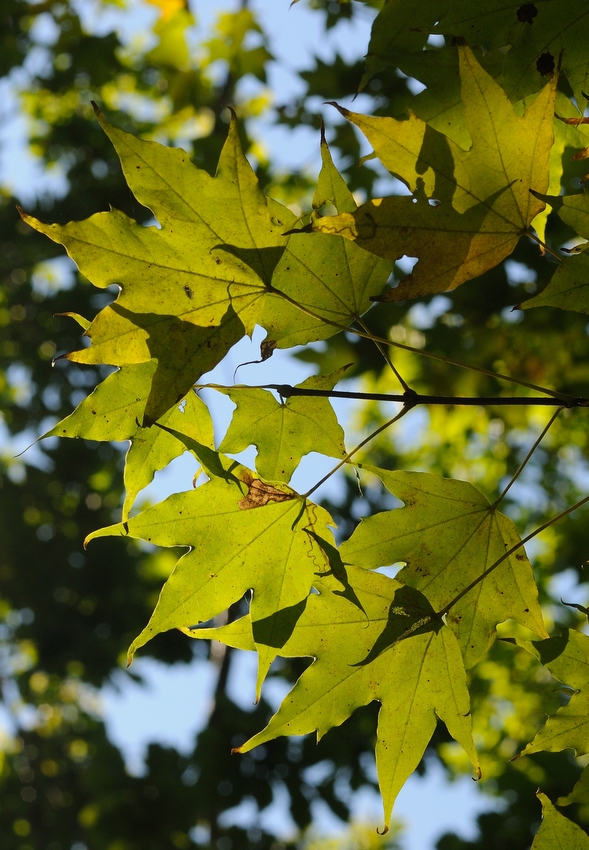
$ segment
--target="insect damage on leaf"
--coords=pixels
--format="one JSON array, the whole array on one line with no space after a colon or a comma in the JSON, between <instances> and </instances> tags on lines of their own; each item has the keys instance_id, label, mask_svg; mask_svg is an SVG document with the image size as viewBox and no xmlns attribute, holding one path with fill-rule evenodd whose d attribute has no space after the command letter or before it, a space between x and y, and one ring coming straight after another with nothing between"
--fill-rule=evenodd
<instances>
[{"instance_id":1,"label":"insect damage on leaf","mask_svg":"<svg viewBox=\"0 0 589 850\"><path fill-rule=\"evenodd\" d=\"M239 507L243 510L264 506L271 501L278 502L283 502L294 498L294 492L285 492L252 476L252 475L245 471L241 479L248 487L248 494L238 502Z\"/></svg>"}]
</instances>

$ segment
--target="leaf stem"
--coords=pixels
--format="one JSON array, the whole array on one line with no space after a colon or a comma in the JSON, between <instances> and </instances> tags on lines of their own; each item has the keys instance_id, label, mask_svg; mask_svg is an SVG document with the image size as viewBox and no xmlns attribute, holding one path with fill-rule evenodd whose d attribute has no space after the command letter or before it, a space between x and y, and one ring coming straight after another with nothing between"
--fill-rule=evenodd
<instances>
[{"instance_id":1,"label":"leaf stem","mask_svg":"<svg viewBox=\"0 0 589 850\"><path fill-rule=\"evenodd\" d=\"M562 263L563 259L556 251L549 246L535 233L532 230L528 229L525 232L527 236L540 245L540 247L557 259L558 263Z\"/></svg>"},{"instance_id":2,"label":"leaf stem","mask_svg":"<svg viewBox=\"0 0 589 850\"><path fill-rule=\"evenodd\" d=\"M373 339L374 343L385 361L392 371L400 383L405 392L411 392L410 388L394 365L386 350L380 341ZM368 328L361 318L357 315L356 321L364 331L369 332Z\"/></svg>"},{"instance_id":3,"label":"leaf stem","mask_svg":"<svg viewBox=\"0 0 589 850\"><path fill-rule=\"evenodd\" d=\"M519 476L534 453L546 434L561 412L563 408L559 407L554 413L545 427L530 449L507 485L492 505L492 511L496 508L506 495L513 484Z\"/></svg>"},{"instance_id":4,"label":"leaf stem","mask_svg":"<svg viewBox=\"0 0 589 850\"><path fill-rule=\"evenodd\" d=\"M301 499L306 499L345 464L349 462L354 455L371 440L405 415L413 406L410 402L406 402L400 412L369 435L363 440L350 452L329 472L315 484L312 488L302 495Z\"/></svg>"}]
</instances>

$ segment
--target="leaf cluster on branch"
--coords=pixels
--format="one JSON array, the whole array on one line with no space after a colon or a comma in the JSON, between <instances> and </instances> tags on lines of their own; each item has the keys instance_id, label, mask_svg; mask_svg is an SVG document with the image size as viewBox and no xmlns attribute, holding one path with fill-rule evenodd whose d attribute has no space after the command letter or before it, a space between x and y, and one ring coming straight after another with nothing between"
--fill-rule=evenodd
<instances>
[{"instance_id":1,"label":"leaf cluster on branch","mask_svg":"<svg viewBox=\"0 0 589 850\"><path fill-rule=\"evenodd\" d=\"M474 388L470 401L488 405L551 405L557 408L493 502L471 483L423 471L381 468L369 445L422 405L459 407L461 397L419 393L405 369L406 356L457 366L451 356L402 341L378 322L383 305L438 295L470 282L469 297L477 302L477 280L513 254L521 240L531 240L557 267L547 288L521 308L551 307L587 314L589 270L583 247L564 258L546 241L548 206L582 239L589 239L589 200L584 190L561 196L565 149L586 142L580 114L588 87L589 14L579 2L487 3L485 10L460 2L390 0L375 19L363 86L391 64L428 85L407 116L361 115L334 104L344 118L363 133L381 165L405 191L359 204L334 163L322 132L322 166L311 206L303 217L264 192L242 148L235 114L214 175L193 164L185 151L140 138L110 124L97 106L96 117L117 152L128 187L156 221L141 224L115 208L69 224L46 224L22 211L23 221L63 246L84 276L101 289L118 286L118 296L92 319L72 313L90 344L64 356L72 363L118 367L45 436L130 441L124 472L126 493L120 521L92 533L86 538L132 537L158 546L186 548L163 587L152 617L130 647L128 659L158 633L177 628L190 638L213 640L258 654L257 698L275 658L312 659L266 728L235 749L243 753L280 735L326 734L371 701L380 703L375 758L387 830L396 796L417 768L440 719L480 777L468 672L483 662L498 638L531 653L553 676L576 691L517 756L573 748L579 756L589 754L589 711L584 700L589 639L581 630L548 631L526 543L582 506L589 496L568 504L523 536L501 505L556 421L582 415L589 398L520 374L463 363ZM346 372L346 362L297 386L215 386L236 405L229 431L216 445L210 413L197 393L202 380L257 325L267 331L260 356L341 336L373 344L398 392L393 414L350 445L328 399ZM363 487L379 482L401 506L367 515L345 539L333 536L337 521L312 496L327 475L299 495L289 483L302 458L313 450L334 459L332 472L351 468ZM134 500L157 472L187 450L196 457L208 480L133 515ZM566 850L589 845L589 837L541 795L545 814L533 850L551 847L551 829ZM257 449L256 469L247 468L230 456L252 445ZM398 281L396 262L406 255L418 260L410 274ZM557 802L587 801L585 773L569 797ZM214 620L242 602L242 615L220 627ZM428 36L446 36L444 48L428 47ZM479 390L483 379L499 388L495 397ZM520 386L524 396L505 396L507 382ZM380 569L403 564L393 578Z\"/></svg>"}]
</instances>

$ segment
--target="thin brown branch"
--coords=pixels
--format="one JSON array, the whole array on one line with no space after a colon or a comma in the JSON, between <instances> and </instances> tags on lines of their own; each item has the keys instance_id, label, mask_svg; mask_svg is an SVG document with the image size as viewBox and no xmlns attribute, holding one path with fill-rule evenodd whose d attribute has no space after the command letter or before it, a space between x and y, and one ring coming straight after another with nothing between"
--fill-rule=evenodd
<instances>
[{"instance_id":1,"label":"thin brown branch","mask_svg":"<svg viewBox=\"0 0 589 850\"><path fill-rule=\"evenodd\" d=\"M528 452L509 482L493 504L491 509L495 509L503 499L513 484L517 479L542 441L546 434L561 412L563 408L559 407L554 413L545 427Z\"/></svg>"},{"instance_id":2,"label":"thin brown branch","mask_svg":"<svg viewBox=\"0 0 589 850\"><path fill-rule=\"evenodd\" d=\"M404 416L412 407L411 403L406 403L400 412L369 435L350 452L328 473L310 489L307 493L303 494L302 498L306 499L345 464L349 462L354 455L364 446L379 434L385 430L394 423Z\"/></svg>"}]
</instances>

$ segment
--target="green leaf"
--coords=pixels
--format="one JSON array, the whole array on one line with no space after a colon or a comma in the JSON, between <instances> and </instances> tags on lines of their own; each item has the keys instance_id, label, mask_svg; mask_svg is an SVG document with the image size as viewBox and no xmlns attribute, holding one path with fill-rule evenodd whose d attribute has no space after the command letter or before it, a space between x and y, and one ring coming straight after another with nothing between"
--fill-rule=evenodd
<instances>
[{"instance_id":1,"label":"green leaf","mask_svg":"<svg viewBox=\"0 0 589 850\"><path fill-rule=\"evenodd\" d=\"M532 569L523 547L515 552L471 589L466 589L520 540L512 521L493 508L484 495L468 482L446 479L433 474L401 471L392 473L363 463L360 467L377 475L391 492L405 503L404 507L380 513L363 519L350 538L340 547L343 561L371 569L402 562L407 565L398 573L398 579L422 592L437 612L462 595L446 616L447 624L457 636L467 668L473 666L488 650L495 639L497 624L511 618L540 635L548 637L544 625Z\"/></svg>"},{"instance_id":2,"label":"green leaf","mask_svg":"<svg viewBox=\"0 0 589 850\"><path fill-rule=\"evenodd\" d=\"M553 275L547 287L538 295L520 304L521 309L543 306L553 306L561 309L585 313L589 313L589 255L585 252L586 246L581 246L578 254L564 259ZM589 239L589 197L584 193L568 196L556 196L542 195L542 200L549 204L564 222L572 227L585 239Z\"/></svg>"},{"instance_id":3,"label":"green leaf","mask_svg":"<svg viewBox=\"0 0 589 850\"><path fill-rule=\"evenodd\" d=\"M536 656L555 678L576 690L569 702L550 717L531 743L527 745L518 757L541 751L558 752L569 747L574 749L579 756L589 752L589 636L572 630L563 629L561 636L540 642L521 642L522 645Z\"/></svg>"},{"instance_id":4,"label":"green leaf","mask_svg":"<svg viewBox=\"0 0 589 850\"><path fill-rule=\"evenodd\" d=\"M589 253L584 250L577 255L563 260L545 289L538 295L517 306L523 310L536 307L551 306L566 310L589 314Z\"/></svg>"},{"instance_id":5,"label":"green leaf","mask_svg":"<svg viewBox=\"0 0 589 850\"><path fill-rule=\"evenodd\" d=\"M313 529L321 538L333 539L328 527L334 522L325 510L303 499L288 487L268 485L234 461L226 459L227 478L215 478L191 491L173 495L127 521L93 532L87 540L108 536L132 536L163 547L185 546L191 549L178 562L163 588L155 610L147 626L130 646L129 657L158 633L174 628L188 627L211 619L242 598L247 591L254 591L251 606L254 635L259 654L258 689L279 649L290 634L311 587L316 573L329 568L324 552L308 532ZM263 632L263 640L258 639L258 631Z\"/></svg>"},{"instance_id":6,"label":"green leaf","mask_svg":"<svg viewBox=\"0 0 589 850\"><path fill-rule=\"evenodd\" d=\"M418 4L409 0L386 0L383 7L374 21L366 61L366 70L359 87L363 90L373 76L391 65L396 65L396 57L398 53L421 53L425 47L428 37L428 32L438 19L440 11L440 0L423 0Z\"/></svg>"},{"instance_id":7,"label":"green leaf","mask_svg":"<svg viewBox=\"0 0 589 850\"><path fill-rule=\"evenodd\" d=\"M470 704L463 661L455 636L443 625L429 622L431 607L419 592L381 575L348 566L347 573L361 606L344 595L337 577L323 577L315 582L320 594L310 596L290 638L278 653L287 657L310 656L316 659L302 675L266 728L237 750L243 752L281 735L302 735L316 730L319 739L332 727L340 725L357 708L376 700L382 703L379 715L376 749L377 772L383 797L385 828L389 825L391 812L398 792L420 761L440 718L467 753L478 775L480 770L471 732ZM244 648L248 647L248 624L246 620L218 630L195 631L194 637L213 637Z\"/></svg>"},{"instance_id":8,"label":"green leaf","mask_svg":"<svg viewBox=\"0 0 589 850\"><path fill-rule=\"evenodd\" d=\"M578 103L583 103L582 92L589 89L589 63L585 48L589 35L589 13L575 0L539 0L532 4L523 4L518 0L493 0L475 8L461 0L424 0L417 5L411 0L388 0L374 22L367 60L367 72L362 82L363 87L372 76L388 66L400 67L406 74L412 72L403 65L405 56L415 57L413 61L419 62L429 33L446 35L447 39L459 36L465 39L471 47L481 46L486 54L494 49L510 47L504 54L500 83L513 103L539 90L560 60ZM438 54L440 64L445 61L441 54L448 54L448 44L445 50L430 51Z\"/></svg>"},{"instance_id":9,"label":"green leaf","mask_svg":"<svg viewBox=\"0 0 589 850\"><path fill-rule=\"evenodd\" d=\"M563 175L565 168L565 158L570 161L570 148L574 149L589 143L589 128L585 125L575 125L566 122L569 118L578 119L578 112L569 99L561 92L557 92L555 103L556 115L562 118L555 117L553 124L554 134L554 141L549 160L549 181L547 191L547 196L558 196L563 185ZM551 210L548 205L532 222L532 226L542 241L546 241L546 223ZM547 197L542 198L546 203Z\"/></svg>"},{"instance_id":10,"label":"green leaf","mask_svg":"<svg viewBox=\"0 0 589 850\"><path fill-rule=\"evenodd\" d=\"M555 82L548 84L521 117L517 115L501 87L481 68L469 48L459 48L464 114L473 145L468 152L411 114L408 121L359 115L340 108L341 112L365 134L382 163L414 192L414 197L395 196L368 202L351 213L317 219L311 227L316 231L342 235L378 255L394 260L406 255L420 259L411 275L379 300L401 300L449 290L495 266L512 252L517 242L544 205L528 191L548 185L548 162L553 139L552 124Z\"/></svg>"},{"instance_id":11,"label":"green leaf","mask_svg":"<svg viewBox=\"0 0 589 850\"><path fill-rule=\"evenodd\" d=\"M142 227L117 210L63 226L45 225L26 215L24 220L65 247L82 272L99 288L118 283L122 290L114 304L101 311L86 332L93 345L67 356L75 362L120 365L157 359L158 365L143 424L150 424L182 397L199 377L218 363L236 341L253 330L261 308L261 300L287 238L280 235L295 220L290 212L275 202L268 206L249 163L241 151L236 122L232 122L215 177L192 165L185 151L144 141L109 125L99 113L99 121L116 148L127 181L136 198L153 212L161 227ZM230 254L229 249L247 256L246 262Z\"/></svg>"},{"instance_id":12,"label":"green leaf","mask_svg":"<svg viewBox=\"0 0 589 850\"><path fill-rule=\"evenodd\" d=\"M351 321L366 312L372 306L372 300L381 293L393 268L393 263L363 249L347 239L338 239L319 233L311 235L292 233L288 246L277 265L272 280L274 291L267 296L258 322L268 331L268 339L275 341L282 348L328 338L349 325ZM300 306L293 309L292 302Z\"/></svg>"},{"instance_id":13,"label":"green leaf","mask_svg":"<svg viewBox=\"0 0 589 850\"><path fill-rule=\"evenodd\" d=\"M345 239L334 239L321 234L314 235L312 244L307 237L293 232L290 237L287 247L276 268L272 283L274 288L299 304L303 310L309 311L306 320L303 312L294 313L289 302L271 295L267 299L259 322L268 330L268 338L276 341L279 346L295 345L326 338L364 313L372 306L372 299L381 293L393 268L392 262L380 258ZM331 202L338 212L354 212L357 206L352 194L334 164L322 128L321 137L321 150L322 166L312 204L314 211ZM316 316L337 324L332 329L322 320Z\"/></svg>"},{"instance_id":14,"label":"green leaf","mask_svg":"<svg viewBox=\"0 0 589 850\"><path fill-rule=\"evenodd\" d=\"M265 390L237 386L233 389L223 390L237 406L228 430L219 448L223 453L238 453L253 444L258 450L256 469L264 479L288 482L303 456L313 451L340 459L346 455L343 431L327 398L292 397L281 403L277 402L272 393ZM331 390L342 377L347 366L327 376L311 377L298 386L306 388Z\"/></svg>"},{"instance_id":15,"label":"green leaf","mask_svg":"<svg viewBox=\"0 0 589 850\"><path fill-rule=\"evenodd\" d=\"M122 511L122 519L126 520L139 492L153 480L155 472L165 468L174 458L178 457L186 451L186 447L171 431L180 431L186 436L211 449L214 449L214 434L212 421L207 406L192 390L180 404L169 411L151 428L139 428L131 438L131 444L126 457L124 476L126 493Z\"/></svg>"},{"instance_id":16,"label":"green leaf","mask_svg":"<svg viewBox=\"0 0 589 850\"><path fill-rule=\"evenodd\" d=\"M470 45L479 44L486 50L511 46L507 52L501 83L511 100L515 102L540 89L552 72L556 71L560 59L578 104L583 103L582 91L589 89L589 60L586 47L589 40L589 10L577 0L538 0L531 4L523 4L518 0L487 0L483 6L473 7L462 0L453 0L439 5L438 24L433 28L433 32L465 37Z\"/></svg>"},{"instance_id":17,"label":"green leaf","mask_svg":"<svg viewBox=\"0 0 589 850\"><path fill-rule=\"evenodd\" d=\"M451 139L464 150L471 148L472 140L467 124L464 105L461 94L461 84L459 68L459 51L455 49L426 49L412 52L395 50L390 56L390 63L407 75L417 79L427 87L411 100L411 112L430 126ZM490 51L486 53L478 49L472 52L481 66L498 84L506 55L500 51Z\"/></svg>"},{"instance_id":18,"label":"green leaf","mask_svg":"<svg viewBox=\"0 0 589 850\"><path fill-rule=\"evenodd\" d=\"M544 793L536 792L542 804L542 822L533 842L531 850L589 850L589 837L579 826L561 815Z\"/></svg>"}]
</instances>

